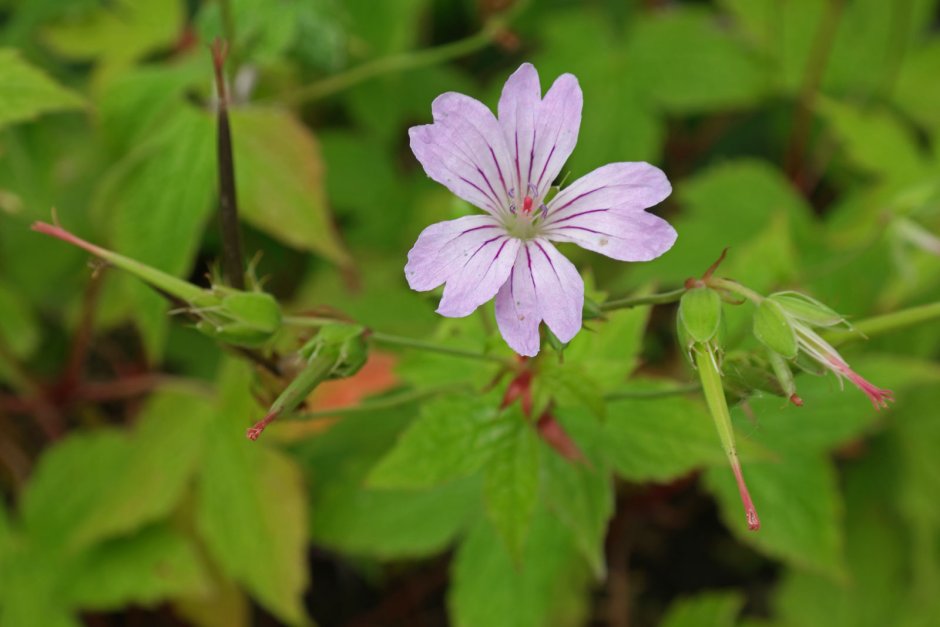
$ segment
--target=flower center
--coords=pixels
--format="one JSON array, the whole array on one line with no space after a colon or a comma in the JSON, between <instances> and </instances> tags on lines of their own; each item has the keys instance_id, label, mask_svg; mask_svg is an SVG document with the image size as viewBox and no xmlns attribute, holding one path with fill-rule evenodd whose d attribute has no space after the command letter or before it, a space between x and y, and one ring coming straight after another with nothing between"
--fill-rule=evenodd
<instances>
[{"instance_id":1,"label":"flower center","mask_svg":"<svg viewBox=\"0 0 940 627\"><path fill-rule=\"evenodd\" d=\"M510 235L519 239L528 240L539 236L539 227L547 214L547 206L539 200L533 185L529 184L529 193L523 197L521 204L518 209L513 190L509 192L510 201L509 210L509 215L505 216L503 223Z\"/></svg>"}]
</instances>

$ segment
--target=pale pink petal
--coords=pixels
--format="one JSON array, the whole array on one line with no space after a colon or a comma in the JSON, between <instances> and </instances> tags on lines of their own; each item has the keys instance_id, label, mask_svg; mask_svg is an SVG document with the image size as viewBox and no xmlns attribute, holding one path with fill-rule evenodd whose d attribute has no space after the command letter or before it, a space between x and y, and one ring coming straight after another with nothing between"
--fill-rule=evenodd
<instances>
[{"instance_id":1,"label":"pale pink petal","mask_svg":"<svg viewBox=\"0 0 940 627\"><path fill-rule=\"evenodd\" d=\"M500 331L508 345L521 355L533 356L539 352L539 323L544 320L553 333L563 342L569 342L580 330L584 295L583 282L575 267L547 241L542 238L524 242L520 249L508 281L501 287L495 302L496 317Z\"/></svg>"},{"instance_id":2,"label":"pale pink petal","mask_svg":"<svg viewBox=\"0 0 940 627\"><path fill-rule=\"evenodd\" d=\"M581 119L583 100L582 92L576 78L570 74L562 74L553 84L540 104L535 131L534 147L528 179L529 183L534 186L538 197L543 198L549 187L561 170L576 145Z\"/></svg>"},{"instance_id":3,"label":"pale pink petal","mask_svg":"<svg viewBox=\"0 0 940 627\"><path fill-rule=\"evenodd\" d=\"M553 241L574 243L582 247L621 261L646 261L656 258L671 248L678 236L673 227L663 219L644 211L623 211L611 209L591 209L560 219L544 229L545 237Z\"/></svg>"},{"instance_id":4,"label":"pale pink petal","mask_svg":"<svg viewBox=\"0 0 940 627\"><path fill-rule=\"evenodd\" d=\"M663 171L645 162L620 162L606 165L596 169L575 181L558 193L549 203L546 224L550 224L573 214L596 209L616 209L626 211L639 211L660 203L671 193L671 186Z\"/></svg>"},{"instance_id":5,"label":"pale pink petal","mask_svg":"<svg viewBox=\"0 0 940 627\"><path fill-rule=\"evenodd\" d=\"M485 242L505 231L495 219L487 215L473 215L431 225L423 230L408 255L408 261L405 267L405 275L410 287L418 291L427 291L442 285L454 272L463 268L466 259Z\"/></svg>"},{"instance_id":6,"label":"pale pink petal","mask_svg":"<svg viewBox=\"0 0 940 627\"><path fill-rule=\"evenodd\" d=\"M512 171L514 189L519 191L520 197L528 193L527 187L531 172L536 140L536 126L541 105L541 90L538 73L530 63L525 63L509 77L505 84L499 101L498 110L499 123L502 129L513 162Z\"/></svg>"},{"instance_id":7,"label":"pale pink petal","mask_svg":"<svg viewBox=\"0 0 940 627\"><path fill-rule=\"evenodd\" d=\"M509 191L512 187L511 160L502 131L493 113L479 101L461 94L445 92L432 103L433 124L413 127L409 131L411 149L429 177L450 189L453 193L493 215L500 215L508 211Z\"/></svg>"},{"instance_id":8,"label":"pale pink petal","mask_svg":"<svg viewBox=\"0 0 940 627\"><path fill-rule=\"evenodd\" d=\"M468 315L481 305L492 299L508 278L516 258L521 242L517 239L509 236L503 231L495 232L473 250L462 251L456 268L447 280L437 313L449 317L463 317Z\"/></svg>"}]
</instances>

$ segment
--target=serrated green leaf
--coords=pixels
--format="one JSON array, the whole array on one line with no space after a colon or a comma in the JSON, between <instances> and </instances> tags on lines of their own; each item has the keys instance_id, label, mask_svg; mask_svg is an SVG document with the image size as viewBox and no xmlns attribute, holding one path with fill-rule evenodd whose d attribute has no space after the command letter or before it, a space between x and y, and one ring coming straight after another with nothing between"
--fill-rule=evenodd
<instances>
[{"instance_id":1,"label":"serrated green leaf","mask_svg":"<svg viewBox=\"0 0 940 627\"><path fill-rule=\"evenodd\" d=\"M570 531L578 548L590 565L595 578L602 580L606 573L604 545L608 522L614 511L614 492L612 478L608 471L567 460L553 451L545 449L543 453L543 485L546 505Z\"/></svg>"},{"instance_id":2,"label":"serrated green leaf","mask_svg":"<svg viewBox=\"0 0 940 627\"><path fill-rule=\"evenodd\" d=\"M488 514L511 557L518 561L523 553L532 518L538 502L540 471L540 442L532 427L525 420L516 405L507 412L513 420L512 427L499 441L494 442L490 458L486 467L484 487L484 503Z\"/></svg>"},{"instance_id":3,"label":"serrated green leaf","mask_svg":"<svg viewBox=\"0 0 940 627\"><path fill-rule=\"evenodd\" d=\"M606 392L618 390L622 386L638 364L643 345L644 334L651 311L651 307L636 307L636 308L611 311L604 314L604 320L590 323L590 327L581 332L570 342L565 351L565 363L581 364L601 389Z\"/></svg>"},{"instance_id":4,"label":"serrated green leaf","mask_svg":"<svg viewBox=\"0 0 940 627\"><path fill-rule=\"evenodd\" d=\"M541 510L534 518L524 554L518 562L513 561L502 547L499 534L488 521L482 520L470 532L461 545L452 566L452 585L447 596L451 623L456 627L557 627L582 623L587 609L585 590L589 574L574 545L569 531L557 519Z\"/></svg>"},{"instance_id":5,"label":"serrated green leaf","mask_svg":"<svg viewBox=\"0 0 940 627\"><path fill-rule=\"evenodd\" d=\"M830 129L852 163L866 172L897 182L915 181L927 175L929 166L926 157L918 148L914 134L911 129L905 128L899 119L886 110L866 110L832 99L824 99L817 105L818 111L829 122Z\"/></svg>"},{"instance_id":6,"label":"serrated green leaf","mask_svg":"<svg viewBox=\"0 0 940 627\"><path fill-rule=\"evenodd\" d=\"M692 597L687 597L674 602L661 622L659 627L734 627L738 624L736 618L743 604L743 598L736 592L708 592Z\"/></svg>"},{"instance_id":7,"label":"serrated green leaf","mask_svg":"<svg viewBox=\"0 0 940 627\"><path fill-rule=\"evenodd\" d=\"M689 290L684 293L680 301L678 315L678 324L682 325L684 331L693 341L705 344L709 343L717 334L720 326L722 306L717 292L707 287L698 287Z\"/></svg>"},{"instance_id":8,"label":"serrated green leaf","mask_svg":"<svg viewBox=\"0 0 940 627\"><path fill-rule=\"evenodd\" d=\"M211 200L217 185L214 154L215 136L211 117L207 113L183 105L143 144L129 158L130 162L116 165L123 175L113 192L105 201L114 213L114 247L116 251L176 276L185 276L191 271L204 226L212 210ZM161 355L168 322L166 314L167 304L148 287L134 283L128 286L129 294L149 354L156 358Z\"/></svg>"},{"instance_id":9,"label":"serrated green leaf","mask_svg":"<svg viewBox=\"0 0 940 627\"><path fill-rule=\"evenodd\" d=\"M366 478L376 463L393 448L400 433L418 411L415 405L381 411L371 415L347 417L321 436L303 443L296 451L310 475L311 511L310 525L313 539L317 544L350 554L388 559L417 558L435 553L446 547L463 528L467 519L479 509L480 483L478 479L456 480L430 490L408 490L372 489L366 486Z\"/></svg>"},{"instance_id":10,"label":"serrated green leaf","mask_svg":"<svg viewBox=\"0 0 940 627\"><path fill-rule=\"evenodd\" d=\"M769 349L788 359L796 357L798 349L795 331L778 303L769 299L764 299L755 309L753 320L753 330L755 337Z\"/></svg>"},{"instance_id":11,"label":"serrated green leaf","mask_svg":"<svg viewBox=\"0 0 940 627\"><path fill-rule=\"evenodd\" d=\"M64 595L69 606L87 610L112 611L129 604L151 606L168 599L186 594L195 595L208 593L206 575L194 548L189 541L166 526L159 525L144 529L133 535L107 541L97 546L79 558L71 568L75 576L70 578Z\"/></svg>"},{"instance_id":12,"label":"serrated green leaf","mask_svg":"<svg viewBox=\"0 0 940 627\"><path fill-rule=\"evenodd\" d=\"M783 454L798 454L816 451L825 451L861 435L876 420L876 413L865 397L854 389L840 390L830 377L804 375L796 378L797 393L803 400L803 407L798 407L777 396L759 394L749 399L746 405L732 408L732 417L736 425L751 434L751 439ZM758 428L754 430L751 415L757 420Z\"/></svg>"},{"instance_id":13,"label":"serrated green leaf","mask_svg":"<svg viewBox=\"0 0 940 627\"><path fill-rule=\"evenodd\" d=\"M307 528L307 506L301 473L297 466L284 455L245 439L245 426L263 412L250 394L250 376L244 364L229 362L223 372L220 404L211 428L197 485L196 527L210 555L226 574L244 585L258 601L288 625L303 625L306 619L301 597L308 584L306 562Z\"/></svg>"},{"instance_id":14,"label":"serrated green leaf","mask_svg":"<svg viewBox=\"0 0 940 627\"><path fill-rule=\"evenodd\" d=\"M191 477L202 450L210 406L203 397L188 393L167 391L155 395L144 408L132 436L112 430L74 435L64 440L42 457L21 503L21 513L25 531L35 541L47 546L73 551L102 540L134 531L149 523L162 519L176 506Z\"/></svg>"},{"instance_id":15,"label":"serrated green leaf","mask_svg":"<svg viewBox=\"0 0 940 627\"><path fill-rule=\"evenodd\" d=\"M72 14L56 23L48 25L42 31L42 39L59 54L75 59L98 59L110 64L121 65L174 42L180 36L185 16L184 3L179 0L166 0L158 2L139 2L135 0L117 0L112 3L99 5L91 10Z\"/></svg>"},{"instance_id":16,"label":"serrated green leaf","mask_svg":"<svg viewBox=\"0 0 940 627\"><path fill-rule=\"evenodd\" d=\"M79 96L59 85L46 75L23 60L17 51L12 49L0 49L0 128L18 122L33 119L43 113L77 108L82 106L83 102Z\"/></svg>"},{"instance_id":17,"label":"serrated green leaf","mask_svg":"<svg viewBox=\"0 0 940 627\"><path fill-rule=\"evenodd\" d=\"M752 462L746 465L745 472L750 493L762 523L759 533L749 532L740 522L742 517L740 496L731 472L728 468L711 468L706 471L705 482L718 501L725 524L738 539L767 555L781 559L795 566L807 568L831 577L841 577L846 574L843 553L842 505L835 470L831 463L817 453L789 453L776 462Z\"/></svg>"},{"instance_id":18,"label":"serrated green leaf","mask_svg":"<svg viewBox=\"0 0 940 627\"><path fill-rule=\"evenodd\" d=\"M532 385L533 393L533 415L539 415L552 404L563 406L586 406L597 418L605 418L607 409L600 384L593 376L594 370L590 365L565 358L564 362L548 361L542 363Z\"/></svg>"},{"instance_id":19,"label":"serrated green leaf","mask_svg":"<svg viewBox=\"0 0 940 627\"><path fill-rule=\"evenodd\" d=\"M595 454L609 462L620 476L633 481L665 481L682 475L698 467L725 463L724 455L715 435L711 417L700 402L680 397L658 399L638 399L620 400L610 403L608 419L601 426L590 425L596 422L583 409L569 408L556 413L565 428L582 448L594 453L587 456L593 459Z\"/></svg>"},{"instance_id":20,"label":"serrated green leaf","mask_svg":"<svg viewBox=\"0 0 940 627\"><path fill-rule=\"evenodd\" d=\"M486 397L451 396L429 403L422 408L421 415L401 436L396 445L369 474L368 485L377 488L396 488L413 489L428 488L452 480L470 476L485 465L495 444L513 430L512 422L498 410L498 400L491 395Z\"/></svg>"},{"instance_id":21,"label":"serrated green leaf","mask_svg":"<svg viewBox=\"0 0 940 627\"><path fill-rule=\"evenodd\" d=\"M283 242L296 248L315 252L340 265L347 265L351 260L340 239L329 213L324 186L324 167L318 144L309 129L289 112L278 109L255 107L240 107L230 109L236 177L241 213L245 220Z\"/></svg>"},{"instance_id":22,"label":"serrated green leaf","mask_svg":"<svg viewBox=\"0 0 940 627\"><path fill-rule=\"evenodd\" d=\"M769 92L770 76L757 57L749 52L733 31L722 29L716 15L696 7L679 7L675 10L652 16L638 22L632 34L627 53L634 79L645 86L649 96L667 112L688 114L755 105Z\"/></svg>"}]
</instances>

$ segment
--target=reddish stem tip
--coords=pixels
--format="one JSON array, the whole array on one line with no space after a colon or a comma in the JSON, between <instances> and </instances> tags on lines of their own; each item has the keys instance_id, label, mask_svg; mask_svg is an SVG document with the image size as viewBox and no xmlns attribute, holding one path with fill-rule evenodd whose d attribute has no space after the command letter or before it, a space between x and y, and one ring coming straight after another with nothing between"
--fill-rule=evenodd
<instances>
[{"instance_id":1,"label":"reddish stem tip","mask_svg":"<svg viewBox=\"0 0 940 627\"><path fill-rule=\"evenodd\" d=\"M710 278L718 268L725 258L730 247L725 247L722 251L719 257L705 272L702 277L703 280L706 280Z\"/></svg>"},{"instance_id":2,"label":"reddish stem tip","mask_svg":"<svg viewBox=\"0 0 940 627\"><path fill-rule=\"evenodd\" d=\"M742 471L739 463L735 460L732 464L732 469L734 473L738 488L741 500L745 510L748 529L751 531L758 531L760 528L760 521L755 507L750 496L748 489L744 480Z\"/></svg>"},{"instance_id":3,"label":"reddish stem tip","mask_svg":"<svg viewBox=\"0 0 940 627\"><path fill-rule=\"evenodd\" d=\"M789 397L789 401L794 405L798 407L802 407L804 403L801 397L794 393Z\"/></svg>"},{"instance_id":4,"label":"reddish stem tip","mask_svg":"<svg viewBox=\"0 0 940 627\"><path fill-rule=\"evenodd\" d=\"M254 441L258 439L265 429L280 413L276 411L272 411L246 431L246 437L250 440Z\"/></svg>"}]
</instances>

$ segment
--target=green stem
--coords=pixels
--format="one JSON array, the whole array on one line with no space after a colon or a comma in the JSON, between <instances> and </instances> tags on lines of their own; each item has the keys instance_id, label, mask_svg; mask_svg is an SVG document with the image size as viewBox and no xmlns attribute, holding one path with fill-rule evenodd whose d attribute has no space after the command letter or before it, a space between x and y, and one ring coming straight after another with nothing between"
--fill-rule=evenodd
<instances>
[{"instance_id":1,"label":"green stem","mask_svg":"<svg viewBox=\"0 0 940 627\"><path fill-rule=\"evenodd\" d=\"M637 306L663 304L678 302L687 289L681 288L671 291L643 296L633 297L611 300L600 305L600 310L603 311L632 308Z\"/></svg>"},{"instance_id":2,"label":"green stem","mask_svg":"<svg viewBox=\"0 0 940 627\"><path fill-rule=\"evenodd\" d=\"M293 414L292 420L310 420L350 415L365 414L390 409L441 394L466 388L464 385L448 385L409 391L373 401L351 406L303 412Z\"/></svg>"},{"instance_id":3,"label":"green stem","mask_svg":"<svg viewBox=\"0 0 940 627\"><path fill-rule=\"evenodd\" d=\"M344 72L283 94L280 99L289 104L297 104L323 98L342 91L375 77L388 73L405 71L433 65L452 59L461 57L483 48L492 42L495 35L503 29L505 20L490 20L479 33L460 40L432 48L393 55L363 64Z\"/></svg>"},{"instance_id":4,"label":"green stem","mask_svg":"<svg viewBox=\"0 0 940 627\"><path fill-rule=\"evenodd\" d=\"M689 383L691 384L680 385L668 388L653 390L624 391L608 393L603 398L607 401L613 401L635 399L654 399L682 395L700 391L702 386L698 383Z\"/></svg>"},{"instance_id":5,"label":"green stem","mask_svg":"<svg viewBox=\"0 0 940 627\"><path fill-rule=\"evenodd\" d=\"M378 332L374 332L367 336L373 341L380 344L400 346L454 356L488 361L502 364L511 367L515 366L511 360L498 356L462 349L444 346L420 340Z\"/></svg>"},{"instance_id":6,"label":"green stem","mask_svg":"<svg viewBox=\"0 0 940 627\"><path fill-rule=\"evenodd\" d=\"M756 305L760 304L765 297L733 280L714 277L710 277L705 281L708 286L717 289L735 293L747 299Z\"/></svg>"},{"instance_id":7,"label":"green stem","mask_svg":"<svg viewBox=\"0 0 940 627\"><path fill-rule=\"evenodd\" d=\"M830 331L825 334L825 339L834 346L859 339L881 335L933 320L940 319L940 302L935 302L861 320L853 324L851 330Z\"/></svg>"},{"instance_id":8,"label":"green stem","mask_svg":"<svg viewBox=\"0 0 940 627\"><path fill-rule=\"evenodd\" d=\"M336 323L343 323L343 320L323 317L307 316L284 316L282 320L284 324L296 326L317 328Z\"/></svg>"}]
</instances>

